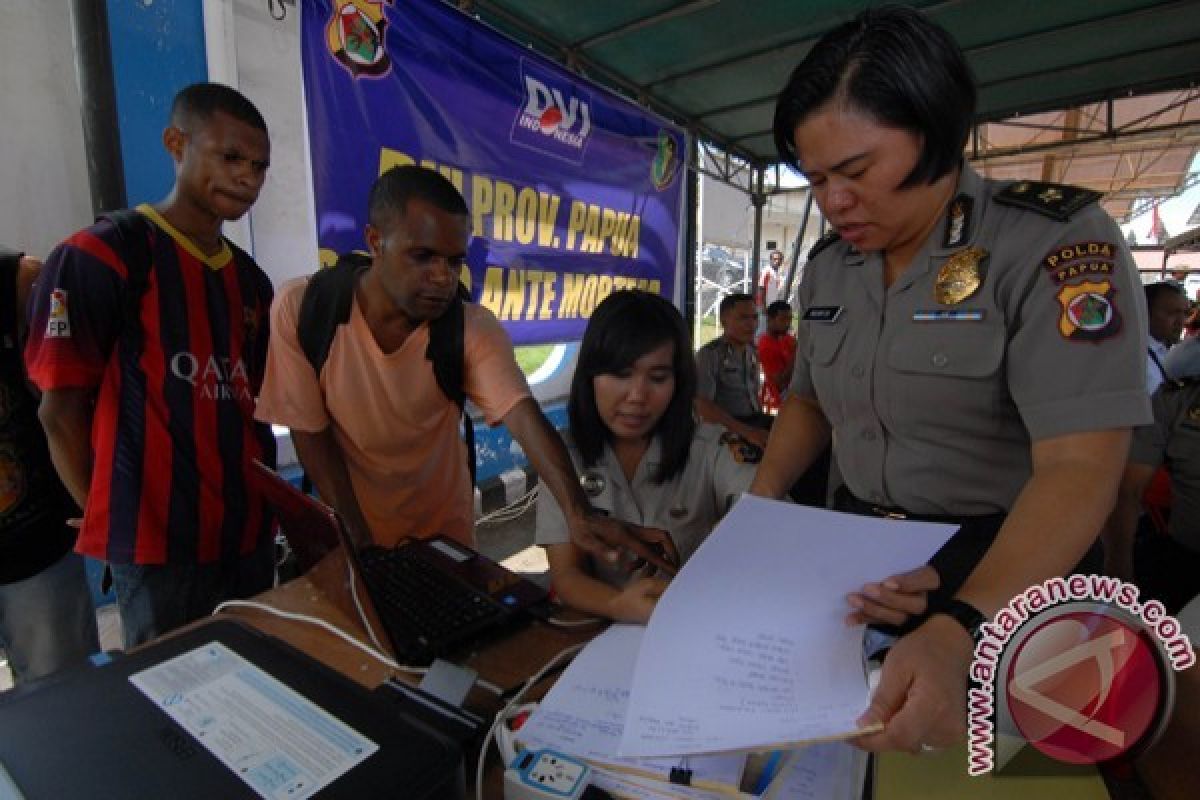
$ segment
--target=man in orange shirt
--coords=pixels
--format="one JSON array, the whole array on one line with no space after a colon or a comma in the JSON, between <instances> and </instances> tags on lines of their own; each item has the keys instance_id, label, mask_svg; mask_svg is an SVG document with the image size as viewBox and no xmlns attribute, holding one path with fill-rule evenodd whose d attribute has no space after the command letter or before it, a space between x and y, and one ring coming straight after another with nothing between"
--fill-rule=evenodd
<instances>
[{"instance_id":1,"label":"man in orange shirt","mask_svg":"<svg viewBox=\"0 0 1200 800\"><path fill-rule=\"evenodd\" d=\"M372 188L365 237L373 262L358 277L349 319L336 330L318 375L297 336L297 321L306 283L301 279L282 287L273 306L267 368L257 410L258 419L289 426L299 459L322 497L341 513L355 542L390 546L403 537L449 536L469 545L473 543L473 494L464 445L459 434L460 408L440 390L427 354L431 323L451 309L465 260L468 238L468 208L456 187L435 171L409 165L385 171ZM638 532L592 511L561 440L535 403L514 357L509 338L490 310L467 302L463 306L463 389L491 425L505 423L548 489L566 510L573 539L613 560L617 549L661 563L657 548L670 546L651 532Z\"/></svg>"},{"instance_id":2,"label":"man in orange shirt","mask_svg":"<svg viewBox=\"0 0 1200 800\"><path fill-rule=\"evenodd\" d=\"M766 330L757 339L757 351L764 378L761 397L764 410L769 411L778 410L784 390L790 384L797 342L796 337L790 333L793 316L791 305L784 301L775 301L767 307Z\"/></svg>"}]
</instances>

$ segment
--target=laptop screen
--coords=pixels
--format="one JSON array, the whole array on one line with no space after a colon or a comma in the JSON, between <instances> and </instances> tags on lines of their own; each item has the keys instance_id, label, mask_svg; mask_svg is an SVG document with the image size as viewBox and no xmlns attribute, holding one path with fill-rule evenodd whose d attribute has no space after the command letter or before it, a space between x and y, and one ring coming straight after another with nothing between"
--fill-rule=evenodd
<instances>
[{"instance_id":1,"label":"laptop screen","mask_svg":"<svg viewBox=\"0 0 1200 800\"><path fill-rule=\"evenodd\" d=\"M304 493L262 462L255 459L249 481L251 490L259 492L273 512L296 557L298 572L305 573L341 544L340 528L342 524L334 509Z\"/></svg>"}]
</instances>

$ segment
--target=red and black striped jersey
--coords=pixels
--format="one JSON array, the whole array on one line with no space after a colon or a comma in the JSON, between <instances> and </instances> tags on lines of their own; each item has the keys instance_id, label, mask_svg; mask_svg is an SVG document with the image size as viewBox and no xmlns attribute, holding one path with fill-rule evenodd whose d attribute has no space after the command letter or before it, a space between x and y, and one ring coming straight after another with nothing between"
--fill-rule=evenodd
<instances>
[{"instance_id":1,"label":"red and black striped jersey","mask_svg":"<svg viewBox=\"0 0 1200 800\"><path fill-rule=\"evenodd\" d=\"M148 220L150 265L145 289L134 306L120 233L105 219L65 240L48 257L29 305L30 330L25 355L29 378L42 390L94 387L97 391L92 429L93 473L77 550L86 555L120 564L209 563L251 553L270 533L261 498L249 494L246 477L253 458L274 464L275 447L271 429L252 418L265 364L272 290L269 279L248 254L226 242L218 255L208 257L148 205L137 208Z\"/></svg>"}]
</instances>

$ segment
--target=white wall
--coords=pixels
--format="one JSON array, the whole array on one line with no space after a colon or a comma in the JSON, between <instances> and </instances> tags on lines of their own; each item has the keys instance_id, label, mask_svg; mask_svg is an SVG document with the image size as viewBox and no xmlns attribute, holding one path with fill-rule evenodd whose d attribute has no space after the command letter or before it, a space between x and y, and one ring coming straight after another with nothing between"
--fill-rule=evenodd
<instances>
[{"instance_id":1,"label":"white wall","mask_svg":"<svg viewBox=\"0 0 1200 800\"><path fill-rule=\"evenodd\" d=\"M241 244L249 237L251 253L277 286L293 277L311 273L317 269L317 247L304 111L300 51L300 9L290 6L282 23L271 18L264 0L205 0L205 20L210 79L235 86L255 103L266 119L272 143L271 165L265 185L249 217L248 227L226 231Z\"/></svg>"},{"instance_id":2,"label":"white wall","mask_svg":"<svg viewBox=\"0 0 1200 800\"><path fill-rule=\"evenodd\" d=\"M0 71L0 242L43 258L61 239L92 221L82 129L80 99L72 53L68 0L0 0L0 52L3 56L3 67Z\"/></svg>"}]
</instances>

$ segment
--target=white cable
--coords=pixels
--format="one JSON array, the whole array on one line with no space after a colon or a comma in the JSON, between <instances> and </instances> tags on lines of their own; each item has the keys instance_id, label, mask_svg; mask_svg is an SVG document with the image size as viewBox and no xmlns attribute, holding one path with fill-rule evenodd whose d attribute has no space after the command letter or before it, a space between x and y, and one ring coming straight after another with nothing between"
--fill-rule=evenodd
<instances>
[{"instance_id":1,"label":"white cable","mask_svg":"<svg viewBox=\"0 0 1200 800\"><path fill-rule=\"evenodd\" d=\"M265 604L246 600L229 600L219 604L211 614L215 615L227 608L240 607L256 609L289 620L313 624L335 635L393 669L414 674L425 674L428 670L424 668L401 665L369 645L361 642L325 620L307 615L284 611Z\"/></svg>"},{"instance_id":2,"label":"white cable","mask_svg":"<svg viewBox=\"0 0 1200 800\"><path fill-rule=\"evenodd\" d=\"M495 735L497 725L502 723L513 709L518 705L526 692L537 683L564 658L573 656L583 648L586 643L581 643L565 648L548 661L539 671L530 676L509 702L496 716L482 744L477 764L476 781L476 800L483 800L482 789L484 766L488 749Z\"/></svg>"},{"instance_id":3,"label":"white cable","mask_svg":"<svg viewBox=\"0 0 1200 800\"><path fill-rule=\"evenodd\" d=\"M380 642L368 620L357 589L355 571L348 559L347 564L349 579L349 586L352 598L361 622L377 649L381 651L385 649ZM477 677L475 683L481 687L501 697L503 696L505 689L485 679ZM425 668L412 667L411 670L420 670L419 675L429 671Z\"/></svg>"},{"instance_id":4,"label":"white cable","mask_svg":"<svg viewBox=\"0 0 1200 800\"><path fill-rule=\"evenodd\" d=\"M428 672L428 668L402 665L382 653L383 648L368 623L358 595L352 567L349 571L351 593L362 622L375 645L373 648L361 642L330 623L316 617L283 611L274 607L252 601L238 600L225 601L217 606L211 614L215 615L227 607L242 607L258 609L286 619L314 624L334 634L370 655L392 669L412 674L423 675ZM498 696L503 696L505 689L483 678L476 678L476 685Z\"/></svg>"},{"instance_id":5,"label":"white cable","mask_svg":"<svg viewBox=\"0 0 1200 800\"><path fill-rule=\"evenodd\" d=\"M357 591L355 571L348 558L346 563L349 580L349 585L351 596L359 616L360 621L377 649L381 651L385 649L380 642L375 633L372 626L368 620Z\"/></svg>"},{"instance_id":6,"label":"white cable","mask_svg":"<svg viewBox=\"0 0 1200 800\"><path fill-rule=\"evenodd\" d=\"M500 522L509 521L522 515L532 507L536 501L540 484L535 484L532 488L511 503L482 516L475 521L477 525L493 522Z\"/></svg>"}]
</instances>

